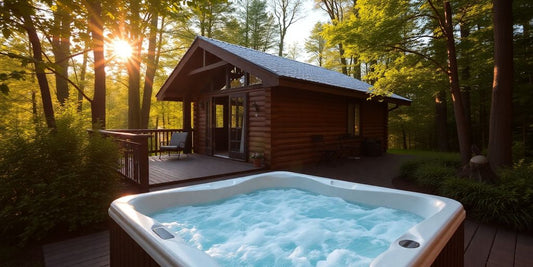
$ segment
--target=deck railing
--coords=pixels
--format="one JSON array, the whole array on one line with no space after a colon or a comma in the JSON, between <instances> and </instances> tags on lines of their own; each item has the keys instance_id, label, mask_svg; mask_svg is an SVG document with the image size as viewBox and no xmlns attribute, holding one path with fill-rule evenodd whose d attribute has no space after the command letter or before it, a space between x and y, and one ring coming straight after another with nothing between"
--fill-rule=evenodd
<instances>
[{"instance_id":1,"label":"deck railing","mask_svg":"<svg viewBox=\"0 0 533 267\"><path fill-rule=\"evenodd\" d=\"M112 138L119 144L121 151L121 165L119 172L126 178L130 180L139 186L140 191L145 192L149 191L149 168L148 159L149 155L153 155L160 152L160 144L169 144L172 133L184 131L181 129L145 129L121 130L100 130L100 133L104 135Z\"/></svg>"}]
</instances>

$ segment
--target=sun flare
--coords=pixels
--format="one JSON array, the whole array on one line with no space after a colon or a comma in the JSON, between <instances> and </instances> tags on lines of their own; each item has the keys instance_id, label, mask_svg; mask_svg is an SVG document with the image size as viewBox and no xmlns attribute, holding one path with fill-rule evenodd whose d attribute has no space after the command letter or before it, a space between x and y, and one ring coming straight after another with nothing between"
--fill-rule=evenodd
<instances>
[{"instance_id":1,"label":"sun flare","mask_svg":"<svg viewBox=\"0 0 533 267\"><path fill-rule=\"evenodd\" d=\"M127 61L132 55L133 49L131 45L125 40L121 39L116 39L112 41L112 46L113 54L121 61Z\"/></svg>"}]
</instances>

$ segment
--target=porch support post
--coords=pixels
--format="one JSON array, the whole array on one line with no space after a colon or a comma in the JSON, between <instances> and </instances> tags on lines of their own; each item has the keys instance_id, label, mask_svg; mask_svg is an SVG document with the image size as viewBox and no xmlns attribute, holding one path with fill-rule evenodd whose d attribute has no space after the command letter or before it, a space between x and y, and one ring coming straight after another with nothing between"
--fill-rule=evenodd
<instances>
[{"instance_id":1,"label":"porch support post","mask_svg":"<svg viewBox=\"0 0 533 267\"><path fill-rule=\"evenodd\" d=\"M193 134L191 130L192 130L191 117L191 102L190 98L186 97L184 97L183 102L183 130L190 133L188 138L187 139L186 144L184 149L184 153L191 153L192 149L192 141L193 139L191 135Z\"/></svg>"}]
</instances>

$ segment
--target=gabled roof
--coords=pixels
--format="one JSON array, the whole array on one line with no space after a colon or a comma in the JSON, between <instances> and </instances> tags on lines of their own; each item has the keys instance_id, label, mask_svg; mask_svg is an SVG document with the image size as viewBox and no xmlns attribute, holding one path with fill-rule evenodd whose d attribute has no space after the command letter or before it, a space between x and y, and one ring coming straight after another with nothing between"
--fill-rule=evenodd
<instances>
[{"instance_id":1,"label":"gabled roof","mask_svg":"<svg viewBox=\"0 0 533 267\"><path fill-rule=\"evenodd\" d=\"M261 78L267 86L277 86L289 83L300 82L340 89L346 89L360 93L367 94L372 86L364 82L338 72L313 65L273 55L248 48L205 37L198 36L193 43L174 71L169 77L157 95L160 100L165 99L164 95L171 86L179 86L173 81L179 76L181 76L179 72L185 67L187 56L193 54L196 49L201 48L218 57L223 61L240 68ZM401 104L410 104L410 100L393 93L387 100Z\"/></svg>"}]
</instances>

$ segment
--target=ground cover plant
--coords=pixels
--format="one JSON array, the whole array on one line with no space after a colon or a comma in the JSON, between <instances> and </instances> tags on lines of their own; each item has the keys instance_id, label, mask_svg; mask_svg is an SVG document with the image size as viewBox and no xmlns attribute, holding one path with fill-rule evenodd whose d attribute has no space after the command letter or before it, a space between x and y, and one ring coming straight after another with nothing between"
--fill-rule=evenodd
<instances>
[{"instance_id":1,"label":"ground cover plant","mask_svg":"<svg viewBox=\"0 0 533 267\"><path fill-rule=\"evenodd\" d=\"M459 156L455 154L431 152L425 153L415 153L415 157L402 165L400 174L403 179L416 183L427 191L457 200L463 204L469 217L483 222L494 223L504 225L510 228L522 231L531 231L533 227L533 162L523 159L519 161L512 167L506 168L497 172L499 179L494 183L482 182L464 175L461 169Z\"/></svg>"}]
</instances>

